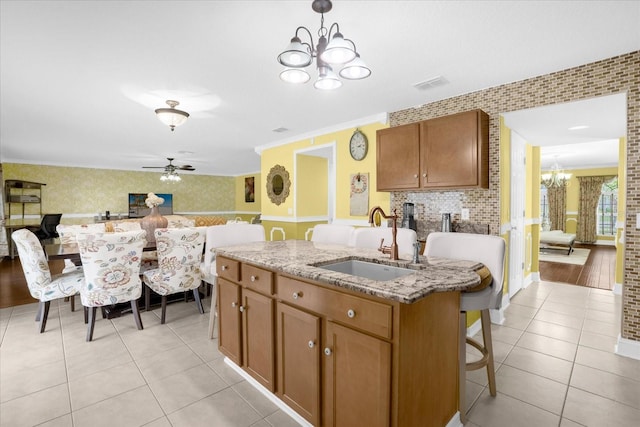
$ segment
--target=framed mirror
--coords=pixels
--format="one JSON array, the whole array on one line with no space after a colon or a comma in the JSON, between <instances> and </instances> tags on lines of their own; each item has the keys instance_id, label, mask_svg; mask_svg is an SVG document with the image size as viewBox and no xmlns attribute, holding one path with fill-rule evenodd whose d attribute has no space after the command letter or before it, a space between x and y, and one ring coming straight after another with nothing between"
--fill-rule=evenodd
<instances>
[{"instance_id":1,"label":"framed mirror","mask_svg":"<svg viewBox=\"0 0 640 427\"><path fill-rule=\"evenodd\" d=\"M277 205L279 205L285 201L289 194L291 182L290 181L289 174L283 166L279 165L276 165L271 168L266 180L266 186L267 194L270 200Z\"/></svg>"}]
</instances>

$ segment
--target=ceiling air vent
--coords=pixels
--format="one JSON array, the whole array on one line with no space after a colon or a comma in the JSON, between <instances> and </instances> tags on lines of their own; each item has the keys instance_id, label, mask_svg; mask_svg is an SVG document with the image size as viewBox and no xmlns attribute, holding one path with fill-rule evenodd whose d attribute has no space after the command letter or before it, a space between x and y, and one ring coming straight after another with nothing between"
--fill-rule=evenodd
<instances>
[{"instance_id":1,"label":"ceiling air vent","mask_svg":"<svg viewBox=\"0 0 640 427\"><path fill-rule=\"evenodd\" d=\"M279 133L283 133L288 131L290 129L288 129L284 127L279 127L275 129L273 129L273 132Z\"/></svg>"},{"instance_id":2,"label":"ceiling air vent","mask_svg":"<svg viewBox=\"0 0 640 427\"><path fill-rule=\"evenodd\" d=\"M440 86L447 84L448 82L446 79L441 76L438 76L431 78L421 82L415 84L412 86L419 90L427 90Z\"/></svg>"}]
</instances>

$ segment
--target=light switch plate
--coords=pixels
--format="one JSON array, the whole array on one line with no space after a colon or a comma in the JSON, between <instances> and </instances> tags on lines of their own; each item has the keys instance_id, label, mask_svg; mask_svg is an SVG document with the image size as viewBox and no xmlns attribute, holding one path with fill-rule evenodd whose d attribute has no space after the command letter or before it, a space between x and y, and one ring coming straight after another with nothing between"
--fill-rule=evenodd
<instances>
[{"instance_id":1,"label":"light switch plate","mask_svg":"<svg viewBox=\"0 0 640 427\"><path fill-rule=\"evenodd\" d=\"M461 211L461 219L464 220L469 220L469 217L470 213L468 208L462 208Z\"/></svg>"}]
</instances>

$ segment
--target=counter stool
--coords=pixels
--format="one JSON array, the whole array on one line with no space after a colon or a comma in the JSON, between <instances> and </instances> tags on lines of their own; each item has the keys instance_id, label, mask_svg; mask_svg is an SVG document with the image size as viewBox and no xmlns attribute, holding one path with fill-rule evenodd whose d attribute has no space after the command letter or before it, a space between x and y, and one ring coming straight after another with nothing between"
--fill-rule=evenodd
<instances>
[{"instance_id":1,"label":"counter stool","mask_svg":"<svg viewBox=\"0 0 640 427\"><path fill-rule=\"evenodd\" d=\"M491 332L490 309L499 309L501 305L504 281L505 243L503 238L496 236L452 232L446 233L437 232L428 234L425 251L427 260L432 257L474 261L481 263L488 269L491 275L491 282L481 290L461 292L459 326L459 409L462 422L466 420L465 388L466 384L466 371L476 370L486 366L491 397L496 395L495 373ZM467 312L479 310L481 314L481 322L483 337L483 344L467 337ZM482 353L482 358L476 362L466 363L466 346L467 342Z\"/></svg>"}]
</instances>

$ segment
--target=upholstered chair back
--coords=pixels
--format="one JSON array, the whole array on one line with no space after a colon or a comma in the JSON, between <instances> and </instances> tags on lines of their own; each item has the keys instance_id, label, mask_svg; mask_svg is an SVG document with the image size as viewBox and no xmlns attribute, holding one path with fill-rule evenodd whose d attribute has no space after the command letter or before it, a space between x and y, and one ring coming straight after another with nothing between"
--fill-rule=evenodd
<instances>
[{"instance_id":1,"label":"upholstered chair back","mask_svg":"<svg viewBox=\"0 0 640 427\"><path fill-rule=\"evenodd\" d=\"M345 225L323 224L319 224L314 226L312 234L311 241L317 243L337 244L344 245L349 245L355 228L353 226Z\"/></svg>"},{"instance_id":2,"label":"upholstered chair back","mask_svg":"<svg viewBox=\"0 0 640 427\"><path fill-rule=\"evenodd\" d=\"M481 263L490 270L492 281L490 286L478 292L463 293L461 301L461 311L489 309L498 309L501 305L504 280L505 242L503 238L497 236L454 232L436 232L428 234L424 253L428 261L431 257L473 261Z\"/></svg>"},{"instance_id":3,"label":"upholstered chair back","mask_svg":"<svg viewBox=\"0 0 640 427\"><path fill-rule=\"evenodd\" d=\"M142 286L139 275L143 249L146 243L146 231L142 230L113 233L102 232L98 233L81 233L77 235L77 239L85 277L85 284L80 290L82 303L86 307L95 307L125 302L138 299L141 295Z\"/></svg>"},{"instance_id":4,"label":"upholstered chair back","mask_svg":"<svg viewBox=\"0 0 640 427\"><path fill-rule=\"evenodd\" d=\"M150 279L145 281L155 292L161 295L167 295L183 291L191 290L199 287L201 283L200 265L204 248L206 233L206 227L189 227L187 228L164 228L155 230L158 259L158 268L144 273Z\"/></svg>"},{"instance_id":5,"label":"upholstered chair back","mask_svg":"<svg viewBox=\"0 0 640 427\"><path fill-rule=\"evenodd\" d=\"M39 240L34 233L26 229L19 229L12 233L12 238L15 243L28 287L32 297L41 301L50 301L54 299L71 296L77 293L83 279L81 275L68 275L52 277L44 251Z\"/></svg>"},{"instance_id":6,"label":"upholstered chair back","mask_svg":"<svg viewBox=\"0 0 640 427\"><path fill-rule=\"evenodd\" d=\"M242 243L261 242L265 242L265 232L264 227L260 224L234 223L227 223L227 224L208 227L206 237L205 253L203 265L203 274L204 280L213 283L211 276L215 276L216 267L215 262L215 249L221 247L237 245Z\"/></svg>"},{"instance_id":7,"label":"upholstered chair back","mask_svg":"<svg viewBox=\"0 0 640 427\"><path fill-rule=\"evenodd\" d=\"M356 228L353 233L350 245L359 248L367 248L376 249L380 247L381 240L384 239L384 246L390 246L392 243L392 227L363 227L361 228ZM414 249L414 245L417 241L417 235L415 231L411 229L402 228L398 228L397 231L396 241L398 246L398 252L402 259L411 259Z\"/></svg>"},{"instance_id":8,"label":"upholstered chair back","mask_svg":"<svg viewBox=\"0 0 640 427\"><path fill-rule=\"evenodd\" d=\"M105 223L92 223L94 224L71 225L59 224L56 228L61 244L76 244L76 235L80 233L105 232Z\"/></svg>"}]
</instances>

